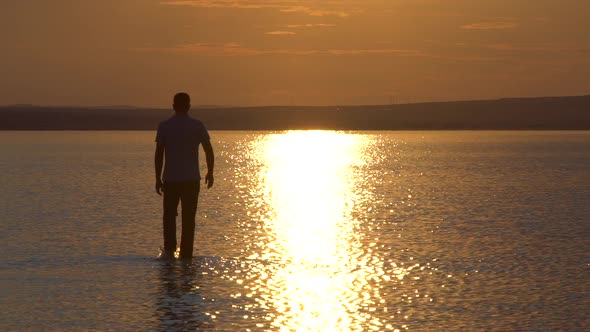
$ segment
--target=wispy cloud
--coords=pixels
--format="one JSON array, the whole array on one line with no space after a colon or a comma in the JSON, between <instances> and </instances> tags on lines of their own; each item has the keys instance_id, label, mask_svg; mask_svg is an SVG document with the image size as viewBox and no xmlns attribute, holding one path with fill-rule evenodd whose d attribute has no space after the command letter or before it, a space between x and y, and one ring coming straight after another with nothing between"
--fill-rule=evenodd
<instances>
[{"instance_id":1,"label":"wispy cloud","mask_svg":"<svg viewBox=\"0 0 590 332\"><path fill-rule=\"evenodd\" d=\"M337 25L333 24L326 24L320 23L318 24L290 24L285 26L288 28L293 28L291 29L298 28L302 28L327 27L334 27Z\"/></svg>"},{"instance_id":2,"label":"wispy cloud","mask_svg":"<svg viewBox=\"0 0 590 332\"><path fill-rule=\"evenodd\" d=\"M428 55L418 50L412 50L388 48L362 49L287 49L265 49L249 47L234 43L194 43L192 44L186 44L170 47L154 47L134 48L135 51L172 53L185 54L184 53L205 56L246 56L269 55L289 55L312 56L312 55L339 56L372 55L387 55L405 57L424 57Z\"/></svg>"},{"instance_id":3,"label":"wispy cloud","mask_svg":"<svg viewBox=\"0 0 590 332\"><path fill-rule=\"evenodd\" d=\"M149 52L171 54L187 54L196 56L215 57L241 57L264 56L335 56L340 57L369 56L378 56L416 58L427 58L441 61L462 62L504 62L514 60L510 55L481 55L477 54L467 55L440 54L411 49L399 49L390 47L338 49L299 49L277 48L262 48L250 47L235 43L193 43L167 47L144 47L130 49L139 52Z\"/></svg>"},{"instance_id":4,"label":"wispy cloud","mask_svg":"<svg viewBox=\"0 0 590 332\"><path fill-rule=\"evenodd\" d=\"M358 9L348 10L328 10L315 8L304 6L293 6L289 7L280 9L281 12L299 12L307 14L311 16L318 16L320 17L327 16L348 17L354 14L362 12L362 11Z\"/></svg>"},{"instance_id":5,"label":"wispy cloud","mask_svg":"<svg viewBox=\"0 0 590 332\"><path fill-rule=\"evenodd\" d=\"M245 47L237 43L192 43L190 44L185 44L169 47L149 47L135 48L134 51L151 52L171 53L178 54L190 54L206 56L251 56L265 54L256 48Z\"/></svg>"},{"instance_id":6,"label":"wispy cloud","mask_svg":"<svg viewBox=\"0 0 590 332\"><path fill-rule=\"evenodd\" d=\"M497 44L490 44L484 45L485 48L496 51L517 52L533 52L556 53L566 53L577 54L586 53L590 52L590 48L585 47L581 47L577 45L559 44L554 43L550 43L530 45L518 45L506 43L501 43Z\"/></svg>"},{"instance_id":7,"label":"wispy cloud","mask_svg":"<svg viewBox=\"0 0 590 332\"><path fill-rule=\"evenodd\" d=\"M264 34L271 35L294 35L297 33L290 31L269 31L271 32L267 32Z\"/></svg>"},{"instance_id":8,"label":"wispy cloud","mask_svg":"<svg viewBox=\"0 0 590 332\"><path fill-rule=\"evenodd\" d=\"M496 30L511 29L515 28L519 25L513 22L481 22L479 23L474 23L461 26L461 29L470 30Z\"/></svg>"},{"instance_id":9,"label":"wispy cloud","mask_svg":"<svg viewBox=\"0 0 590 332\"><path fill-rule=\"evenodd\" d=\"M159 3L163 5L181 6L185 6L207 8L232 8L249 9L272 8L277 8L284 7L286 2L293 2L288 0L270 0L262 1L246 0L242 1L234 0L186 0L182 1L163 1Z\"/></svg>"},{"instance_id":10,"label":"wispy cloud","mask_svg":"<svg viewBox=\"0 0 590 332\"><path fill-rule=\"evenodd\" d=\"M317 16L321 17L326 16L347 17L363 11L357 8L352 8L344 3L331 1L321 2L313 0L186 0L184 1L163 1L159 4L173 6L186 6L204 8L223 8L246 9L257 9L272 8L287 13L303 13L312 16Z\"/></svg>"}]
</instances>

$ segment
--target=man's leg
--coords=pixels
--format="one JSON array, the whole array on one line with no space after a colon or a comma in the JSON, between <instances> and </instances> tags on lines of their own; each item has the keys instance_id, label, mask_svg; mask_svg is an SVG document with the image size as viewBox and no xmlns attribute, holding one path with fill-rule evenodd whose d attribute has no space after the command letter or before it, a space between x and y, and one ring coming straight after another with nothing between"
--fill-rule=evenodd
<instances>
[{"instance_id":1,"label":"man's leg","mask_svg":"<svg viewBox=\"0 0 590 332\"><path fill-rule=\"evenodd\" d=\"M176 223L177 209L180 197L179 185L175 183L165 183L163 191L163 226L164 248L165 252L172 253L176 252Z\"/></svg>"},{"instance_id":2,"label":"man's leg","mask_svg":"<svg viewBox=\"0 0 590 332\"><path fill-rule=\"evenodd\" d=\"M182 210L182 232L180 250L180 258L192 258L193 254L193 247L195 227L195 220L200 188L200 183L197 181L184 183L181 196Z\"/></svg>"}]
</instances>

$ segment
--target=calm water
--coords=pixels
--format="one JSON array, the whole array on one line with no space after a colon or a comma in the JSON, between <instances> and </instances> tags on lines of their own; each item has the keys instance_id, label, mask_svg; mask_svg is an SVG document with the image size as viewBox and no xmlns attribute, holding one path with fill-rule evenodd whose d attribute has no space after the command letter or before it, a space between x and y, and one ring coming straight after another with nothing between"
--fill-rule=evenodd
<instances>
[{"instance_id":1,"label":"calm water","mask_svg":"<svg viewBox=\"0 0 590 332\"><path fill-rule=\"evenodd\" d=\"M217 158L216 187L201 194L196 240L196 259L191 263L156 261L161 244L161 199L153 190L153 132L0 132L0 235L2 239L0 315L1 330L80 330L329 331L561 331L590 330L590 132L294 132L212 132Z\"/></svg>"}]
</instances>

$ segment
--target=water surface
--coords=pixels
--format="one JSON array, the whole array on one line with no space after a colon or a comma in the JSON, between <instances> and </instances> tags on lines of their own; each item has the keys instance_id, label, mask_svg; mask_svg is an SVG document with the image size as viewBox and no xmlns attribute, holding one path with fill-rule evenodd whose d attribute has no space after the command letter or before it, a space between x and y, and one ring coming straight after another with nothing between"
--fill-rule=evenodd
<instances>
[{"instance_id":1,"label":"water surface","mask_svg":"<svg viewBox=\"0 0 590 332\"><path fill-rule=\"evenodd\" d=\"M313 331L564 330L577 331L590 329L590 132L362 132L294 131L290 132L211 132L217 155L215 188L202 191L197 220L196 257L191 263L155 261L161 241L161 199L153 190L153 132L0 132L1 236L4 249L0 261L1 299L0 324L4 330L124 330Z\"/></svg>"}]
</instances>

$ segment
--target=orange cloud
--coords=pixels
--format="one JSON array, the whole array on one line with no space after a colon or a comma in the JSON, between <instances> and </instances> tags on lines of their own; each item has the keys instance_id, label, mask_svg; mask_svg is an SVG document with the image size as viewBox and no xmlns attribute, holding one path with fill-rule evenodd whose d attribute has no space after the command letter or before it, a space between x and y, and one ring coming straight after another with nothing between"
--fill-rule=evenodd
<instances>
[{"instance_id":1,"label":"orange cloud","mask_svg":"<svg viewBox=\"0 0 590 332\"><path fill-rule=\"evenodd\" d=\"M286 27L291 28L305 28L322 27L334 27L337 25L333 24L325 24L321 23L319 24L294 24L286 25Z\"/></svg>"},{"instance_id":2,"label":"orange cloud","mask_svg":"<svg viewBox=\"0 0 590 332\"><path fill-rule=\"evenodd\" d=\"M267 32L264 34L271 35L293 35L297 34L295 32L287 31L270 31L272 32Z\"/></svg>"},{"instance_id":3,"label":"orange cloud","mask_svg":"<svg viewBox=\"0 0 590 332\"><path fill-rule=\"evenodd\" d=\"M304 13L311 16L327 16L348 17L353 14L361 12L359 9L352 9L342 8L342 4L337 2L327 1L321 4L328 7L322 8L316 7L320 2L309 0L186 0L182 1L163 1L159 4L174 6L185 6L205 8L227 8L250 9L256 9L273 8L286 13L297 12Z\"/></svg>"},{"instance_id":4,"label":"orange cloud","mask_svg":"<svg viewBox=\"0 0 590 332\"><path fill-rule=\"evenodd\" d=\"M527 52L534 52L573 53L586 53L590 51L589 48L580 47L576 45L559 44L551 43L542 44L526 45L516 45L505 43L501 43L497 44L489 44L485 45L485 48L497 51L504 51Z\"/></svg>"},{"instance_id":5,"label":"orange cloud","mask_svg":"<svg viewBox=\"0 0 590 332\"><path fill-rule=\"evenodd\" d=\"M347 11L339 10L325 10L312 8L304 6L294 6L280 9L281 12L299 12L307 14L311 16L319 16L321 17L326 16L349 17L351 14L360 12L360 10Z\"/></svg>"},{"instance_id":6,"label":"orange cloud","mask_svg":"<svg viewBox=\"0 0 590 332\"><path fill-rule=\"evenodd\" d=\"M472 30L493 30L512 29L518 26L517 25L517 24L513 22L482 22L480 23L474 23L461 26L461 29Z\"/></svg>"},{"instance_id":7,"label":"orange cloud","mask_svg":"<svg viewBox=\"0 0 590 332\"><path fill-rule=\"evenodd\" d=\"M180 53L186 53L204 56L245 56L268 55L298 55L302 56L321 55L344 56L350 56L368 54L377 55L381 54L383 55L388 54L394 56L424 57L429 55L417 50L410 50L386 48L378 49L327 49L323 50L311 49L306 50L284 49L263 49L248 47L235 43L224 43L220 44L210 43L195 43L193 44L186 44L165 48L150 47L140 48L135 48L134 51L155 52Z\"/></svg>"},{"instance_id":8,"label":"orange cloud","mask_svg":"<svg viewBox=\"0 0 590 332\"><path fill-rule=\"evenodd\" d=\"M284 2L289 0L276 0L256 1L248 0L244 1L232 0L185 0L183 1L163 1L159 3L163 5L184 6L198 7L205 8L234 8L249 9L272 8L279 8L284 6Z\"/></svg>"}]
</instances>

